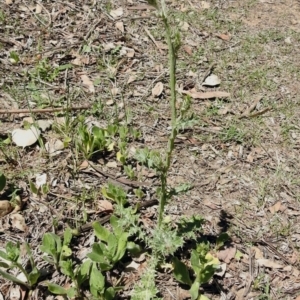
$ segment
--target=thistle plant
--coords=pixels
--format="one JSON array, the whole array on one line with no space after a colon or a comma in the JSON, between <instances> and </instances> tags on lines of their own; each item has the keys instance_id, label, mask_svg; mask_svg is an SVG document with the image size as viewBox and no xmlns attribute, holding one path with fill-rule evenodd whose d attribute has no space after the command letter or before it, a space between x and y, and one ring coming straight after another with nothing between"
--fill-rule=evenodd
<instances>
[{"instance_id":1,"label":"thistle plant","mask_svg":"<svg viewBox=\"0 0 300 300\"><path fill-rule=\"evenodd\" d=\"M168 173L171 163L172 153L174 149L174 144L178 131L178 122L176 104L177 101L176 96L176 61L178 52L180 45L180 37L178 29L173 30L170 25L169 18L165 2L164 0L156 1L158 0L148 0L148 3L156 8L158 15L162 20L164 25L169 54L169 69L170 79L169 83L171 94L170 104L171 108L171 130L166 151L163 158L160 153L146 149L138 151L136 158L141 162L154 169L158 172L160 179L160 186L157 192L159 198L158 227L161 228L162 226L163 217L165 206L170 195L169 195L167 187L167 179Z\"/></svg>"}]
</instances>

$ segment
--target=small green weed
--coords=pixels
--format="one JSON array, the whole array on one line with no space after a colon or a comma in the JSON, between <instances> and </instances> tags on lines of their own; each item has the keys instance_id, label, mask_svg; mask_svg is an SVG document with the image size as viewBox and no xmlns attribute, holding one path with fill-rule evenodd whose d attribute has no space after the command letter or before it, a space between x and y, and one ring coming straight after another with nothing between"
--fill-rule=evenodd
<instances>
[{"instance_id":1,"label":"small green weed","mask_svg":"<svg viewBox=\"0 0 300 300\"><path fill-rule=\"evenodd\" d=\"M46 233L43 237L42 244L40 247L41 251L49 255L50 259L48 256L44 256L44 260L45 260L49 263L55 266L56 270L63 270L64 268L64 260L72 255L72 251L69 247L72 237L72 232L70 228L67 228L64 233L64 237L63 242L62 242L60 237L53 233Z\"/></svg>"},{"instance_id":2,"label":"small green weed","mask_svg":"<svg viewBox=\"0 0 300 300\"><path fill-rule=\"evenodd\" d=\"M191 299L195 300L198 299L204 299L202 300L209 299L203 295L199 295L199 289L201 285L208 282L212 277L216 269L219 265L218 259L212 256L209 252L209 244L202 243L197 245L197 248L192 250L190 263L194 274L194 280L192 280L189 273L189 269L183 262L179 261L176 257L173 259L174 269L174 275L177 280L182 283L190 286Z\"/></svg>"},{"instance_id":3,"label":"small green weed","mask_svg":"<svg viewBox=\"0 0 300 300\"><path fill-rule=\"evenodd\" d=\"M7 242L5 249L7 251L0 251L0 256L4 261L0 262L1 269L0 270L0 275L6 279L23 286L29 289L33 289L37 283L40 276L40 273L35 264L29 245L26 242L25 245L26 251L29 257L30 265L30 269L26 270L22 265L20 254L21 254L20 245L19 243L15 244L11 242ZM7 272L3 270L3 268L10 269L16 268L23 273L26 279L26 282Z\"/></svg>"},{"instance_id":4,"label":"small green weed","mask_svg":"<svg viewBox=\"0 0 300 300\"><path fill-rule=\"evenodd\" d=\"M220 137L222 141L227 142L234 141L238 143L242 143L243 142L246 135L246 133L244 132L234 124L232 124L221 132L220 133Z\"/></svg>"},{"instance_id":5,"label":"small green weed","mask_svg":"<svg viewBox=\"0 0 300 300\"><path fill-rule=\"evenodd\" d=\"M118 225L118 220L115 216L111 216L110 223L113 229L112 233L107 229L98 223L95 223L93 226L95 234L100 241L99 243L94 243L92 247L92 252L87 255L92 261L98 263L100 267L101 271L107 271L113 268L116 263L121 260L125 253L127 246L127 240L129 235L126 231L125 233L123 228Z\"/></svg>"}]
</instances>

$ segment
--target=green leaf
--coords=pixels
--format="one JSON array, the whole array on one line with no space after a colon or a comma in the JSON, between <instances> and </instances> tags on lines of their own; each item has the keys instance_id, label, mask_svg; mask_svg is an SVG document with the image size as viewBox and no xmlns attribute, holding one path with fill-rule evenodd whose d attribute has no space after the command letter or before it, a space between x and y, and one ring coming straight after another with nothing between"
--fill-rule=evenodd
<instances>
[{"instance_id":1,"label":"green leaf","mask_svg":"<svg viewBox=\"0 0 300 300\"><path fill-rule=\"evenodd\" d=\"M120 237L118 241L118 245L117 252L114 258L116 263L118 261L124 256L127 247L128 233L124 232Z\"/></svg>"},{"instance_id":2,"label":"green leaf","mask_svg":"<svg viewBox=\"0 0 300 300\"><path fill-rule=\"evenodd\" d=\"M52 293L58 295L67 295L67 289L64 288L54 283L49 283L48 286L48 290Z\"/></svg>"},{"instance_id":3,"label":"green leaf","mask_svg":"<svg viewBox=\"0 0 300 300\"><path fill-rule=\"evenodd\" d=\"M224 244L226 242L230 239L229 235L226 232L222 232L218 237L216 241L217 250L218 249L220 249Z\"/></svg>"},{"instance_id":4,"label":"green leaf","mask_svg":"<svg viewBox=\"0 0 300 300\"><path fill-rule=\"evenodd\" d=\"M116 235L110 234L108 238L107 245L107 252L111 255L109 256L113 257L117 251L118 242L116 237L114 236Z\"/></svg>"},{"instance_id":5,"label":"green leaf","mask_svg":"<svg viewBox=\"0 0 300 300\"><path fill-rule=\"evenodd\" d=\"M29 289L30 289L30 286L26 283L22 281L16 277L0 269L0 274L1 276L9 281L11 281L17 284L24 286Z\"/></svg>"},{"instance_id":6,"label":"green leaf","mask_svg":"<svg viewBox=\"0 0 300 300\"><path fill-rule=\"evenodd\" d=\"M41 193L44 195L45 195L49 192L49 188L48 184L44 184L39 188L41 189Z\"/></svg>"},{"instance_id":7,"label":"green leaf","mask_svg":"<svg viewBox=\"0 0 300 300\"><path fill-rule=\"evenodd\" d=\"M53 259L47 256L43 256L43 259L47 262L52 265L56 264L55 263Z\"/></svg>"},{"instance_id":8,"label":"green leaf","mask_svg":"<svg viewBox=\"0 0 300 300\"><path fill-rule=\"evenodd\" d=\"M114 234L118 237L119 236L123 233L124 229L120 227L119 223L119 219L114 215L112 215L110 219L110 223L113 229Z\"/></svg>"},{"instance_id":9,"label":"green leaf","mask_svg":"<svg viewBox=\"0 0 300 300\"><path fill-rule=\"evenodd\" d=\"M131 242L127 242L127 249L130 253L131 255L136 256L140 254L143 250L141 246L135 243L130 241Z\"/></svg>"},{"instance_id":10,"label":"green leaf","mask_svg":"<svg viewBox=\"0 0 300 300\"><path fill-rule=\"evenodd\" d=\"M6 176L5 178L4 174L0 173L0 192L5 188L6 184Z\"/></svg>"},{"instance_id":11,"label":"green leaf","mask_svg":"<svg viewBox=\"0 0 300 300\"><path fill-rule=\"evenodd\" d=\"M186 284L190 286L192 285L192 282L190 278L188 267L182 262L175 257L174 258L173 260L174 268L173 272L176 279L177 280L181 283Z\"/></svg>"},{"instance_id":12,"label":"green leaf","mask_svg":"<svg viewBox=\"0 0 300 300\"><path fill-rule=\"evenodd\" d=\"M11 265L7 264L6 262L0 261L0 268L5 268L6 269L10 268Z\"/></svg>"},{"instance_id":13,"label":"green leaf","mask_svg":"<svg viewBox=\"0 0 300 300\"><path fill-rule=\"evenodd\" d=\"M237 250L235 255L235 259L239 261L243 256L243 253L241 251Z\"/></svg>"},{"instance_id":14,"label":"green leaf","mask_svg":"<svg viewBox=\"0 0 300 300\"><path fill-rule=\"evenodd\" d=\"M0 250L0 257L5 260L9 260L8 256L7 255L4 251Z\"/></svg>"},{"instance_id":15,"label":"green leaf","mask_svg":"<svg viewBox=\"0 0 300 300\"><path fill-rule=\"evenodd\" d=\"M104 277L101 272L97 269L96 264L93 264L90 275L90 281L89 279L90 286L90 290L93 296L96 297L100 294L100 295L103 294L105 286L105 281Z\"/></svg>"},{"instance_id":16,"label":"green leaf","mask_svg":"<svg viewBox=\"0 0 300 300\"><path fill-rule=\"evenodd\" d=\"M25 244L25 246L27 253L29 257L29 258L32 268L35 268L35 264L31 250L29 245L26 241Z\"/></svg>"},{"instance_id":17,"label":"green leaf","mask_svg":"<svg viewBox=\"0 0 300 300\"><path fill-rule=\"evenodd\" d=\"M59 265L61 269L61 272L65 275L66 275L72 279L73 280L75 276L74 275L73 267L72 262L71 260L66 260L64 261L60 261L60 264Z\"/></svg>"},{"instance_id":18,"label":"green leaf","mask_svg":"<svg viewBox=\"0 0 300 300\"><path fill-rule=\"evenodd\" d=\"M31 181L29 181L30 188L31 192L37 195L38 193L38 189L35 184Z\"/></svg>"},{"instance_id":19,"label":"green leaf","mask_svg":"<svg viewBox=\"0 0 300 300\"><path fill-rule=\"evenodd\" d=\"M11 51L10 54L10 58L13 60L12 63L18 63L19 61L20 60L18 55L15 51Z\"/></svg>"},{"instance_id":20,"label":"green leaf","mask_svg":"<svg viewBox=\"0 0 300 300\"><path fill-rule=\"evenodd\" d=\"M34 267L29 275L28 275L31 287L32 286L34 286L37 282L40 276L40 273L36 267L35 268Z\"/></svg>"},{"instance_id":21,"label":"green leaf","mask_svg":"<svg viewBox=\"0 0 300 300\"><path fill-rule=\"evenodd\" d=\"M115 297L116 292L115 291L113 287L110 287L105 291L104 296L105 300L113 300Z\"/></svg>"},{"instance_id":22,"label":"green leaf","mask_svg":"<svg viewBox=\"0 0 300 300\"><path fill-rule=\"evenodd\" d=\"M18 262L18 261L20 254L20 247L19 243L15 244L11 243L13 242L8 242L6 245L6 251L7 259L13 262Z\"/></svg>"},{"instance_id":23,"label":"green leaf","mask_svg":"<svg viewBox=\"0 0 300 300\"><path fill-rule=\"evenodd\" d=\"M187 183L184 183L180 185L176 187L175 186L175 190L176 194L183 192L186 192L191 189L191 184Z\"/></svg>"},{"instance_id":24,"label":"green leaf","mask_svg":"<svg viewBox=\"0 0 300 300\"><path fill-rule=\"evenodd\" d=\"M103 253L103 251L100 244L96 243L94 243L92 248L92 252L86 255L94 262L96 262L100 263L101 269L103 271L110 270L112 266L111 265L107 260L107 254Z\"/></svg>"},{"instance_id":25,"label":"green leaf","mask_svg":"<svg viewBox=\"0 0 300 300\"><path fill-rule=\"evenodd\" d=\"M191 299L194 300L196 300L198 297L199 293L200 283L196 281L195 281L191 287L189 291L191 295Z\"/></svg>"},{"instance_id":26,"label":"green leaf","mask_svg":"<svg viewBox=\"0 0 300 300\"><path fill-rule=\"evenodd\" d=\"M45 233L43 237L42 244L40 247L40 250L45 253L52 256L53 257L55 262L57 262L57 260L59 253L57 248L56 239L55 239L53 234L51 233Z\"/></svg>"},{"instance_id":27,"label":"green leaf","mask_svg":"<svg viewBox=\"0 0 300 300\"><path fill-rule=\"evenodd\" d=\"M88 279L92 262L90 260L86 260L79 268L79 269L76 275L76 279L79 287L80 287L82 283L83 283Z\"/></svg>"},{"instance_id":28,"label":"green leaf","mask_svg":"<svg viewBox=\"0 0 300 300\"><path fill-rule=\"evenodd\" d=\"M66 65L62 65L58 67L58 70L61 71L68 69L74 68L73 67L73 65L71 64L64 64Z\"/></svg>"},{"instance_id":29,"label":"green leaf","mask_svg":"<svg viewBox=\"0 0 300 300\"><path fill-rule=\"evenodd\" d=\"M110 235L111 235L110 231L101 225L97 222L95 222L94 224L93 222L93 226L95 233L95 235L102 241L103 241L107 242Z\"/></svg>"},{"instance_id":30,"label":"green leaf","mask_svg":"<svg viewBox=\"0 0 300 300\"><path fill-rule=\"evenodd\" d=\"M77 292L75 287L72 287L67 290L67 295L69 299L74 299L75 297L76 295L77 297Z\"/></svg>"},{"instance_id":31,"label":"green leaf","mask_svg":"<svg viewBox=\"0 0 300 300\"><path fill-rule=\"evenodd\" d=\"M64 233L63 245L64 245L68 246L70 243L72 239L72 231L70 227L67 227Z\"/></svg>"},{"instance_id":32,"label":"green leaf","mask_svg":"<svg viewBox=\"0 0 300 300\"><path fill-rule=\"evenodd\" d=\"M63 245L62 247L61 254L63 257L70 257L72 255L72 251L67 245Z\"/></svg>"},{"instance_id":33,"label":"green leaf","mask_svg":"<svg viewBox=\"0 0 300 300\"><path fill-rule=\"evenodd\" d=\"M204 295L200 294L202 295L198 295L200 296L196 299L199 300L211 300L209 298Z\"/></svg>"},{"instance_id":34,"label":"green leaf","mask_svg":"<svg viewBox=\"0 0 300 300\"><path fill-rule=\"evenodd\" d=\"M199 272L201 266L199 260L199 255L195 249L193 249L191 253L191 265L193 269L196 274Z\"/></svg>"}]
</instances>

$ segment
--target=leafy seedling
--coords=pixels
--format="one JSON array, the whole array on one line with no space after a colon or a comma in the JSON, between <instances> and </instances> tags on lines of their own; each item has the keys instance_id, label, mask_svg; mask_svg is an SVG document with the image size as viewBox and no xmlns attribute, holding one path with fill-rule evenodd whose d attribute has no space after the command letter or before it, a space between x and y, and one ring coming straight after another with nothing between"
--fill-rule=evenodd
<instances>
[{"instance_id":1,"label":"leafy seedling","mask_svg":"<svg viewBox=\"0 0 300 300\"><path fill-rule=\"evenodd\" d=\"M192 300L203 300L207 299L204 295L199 294L199 289L201 285L208 282L214 275L215 271L218 267L219 263L218 259L212 256L209 252L209 244L202 243L197 245L197 249L192 249L191 260L191 267L194 274L194 280L191 279L190 275L190 271L188 267L182 262L175 257L173 260L174 270L173 272L176 279L180 282L189 286L190 286L190 292Z\"/></svg>"},{"instance_id":2,"label":"leafy seedling","mask_svg":"<svg viewBox=\"0 0 300 300\"><path fill-rule=\"evenodd\" d=\"M40 273L35 264L29 245L26 242L25 245L26 251L29 257L30 265L30 271L27 271L22 265L20 258L20 243L15 244L11 242L8 242L5 248L5 252L0 250L0 256L4 261L0 261L0 275L6 279L23 286L28 289L32 289L36 284L40 276ZM16 268L20 270L26 278L26 282L18 278L3 270L2 268L11 269Z\"/></svg>"},{"instance_id":3,"label":"leafy seedling","mask_svg":"<svg viewBox=\"0 0 300 300\"><path fill-rule=\"evenodd\" d=\"M124 170L125 174L129 177L128 178L132 180L136 178L135 172L131 165L124 165Z\"/></svg>"},{"instance_id":4,"label":"leafy seedling","mask_svg":"<svg viewBox=\"0 0 300 300\"><path fill-rule=\"evenodd\" d=\"M120 288L118 287L110 287L106 289L105 286L105 279L102 273L98 270L97 265L98 264L94 263L91 269L89 282L90 286L90 291L91 293L96 299L111 300L115 298L116 291L120 290Z\"/></svg>"},{"instance_id":5,"label":"leafy seedling","mask_svg":"<svg viewBox=\"0 0 300 300\"><path fill-rule=\"evenodd\" d=\"M59 285L53 283L49 283L48 285L48 289L51 293L59 295L65 295L69 297L69 298L80 297L81 293L81 288L82 284L86 282L89 279L92 262L89 260L87 260L80 265L75 268L74 270L74 265L72 261L73 260L68 259L61 262L60 266L61 268L61 272L70 278L74 284L75 285L67 289Z\"/></svg>"},{"instance_id":6,"label":"leafy seedling","mask_svg":"<svg viewBox=\"0 0 300 300\"><path fill-rule=\"evenodd\" d=\"M94 155L95 153L100 152L105 150L112 151L114 147L114 143L111 138L113 137L112 133L116 132L112 126L109 131L95 126L91 130L85 125L81 125L78 130L77 146L86 159L88 159Z\"/></svg>"},{"instance_id":7,"label":"leafy seedling","mask_svg":"<svg viewBox=\"0 0 300 300\"><path fill-rule=\"evenodd\" d=\"M47 194L48 193L50 189L48 184L47 183L45 184L40 185L42 186L37 187L36 183L35 185L31 180L29 183L31 192L39 196L40 197Z\"/></svg>"},{"instance_id":8,"label":"leafy seedling","mask_svg":"<svg viewBox=\"0 0 300 300\"><path fill-rule=\"evenodd\" d=\"M117 262L121 260L124 255L127 248L127 240L129 235L126 231L125 233L123 228L119 226L117 217L111 216L110 223L113 229L113 232L111 232L103 226L96 222L93 226L95 234L100 241L99 243L94 243L92 247L92 252L87 255L93 262L99 263L101 271L106 271L111 269Z\"/></svg>"},{"instance_id":9,"label":"leafy seedling","mask_svg":"<svg viewBox=\"0 0 300 300\"><path fill-rule=\"evenodd\" d=\"M69 247L72 237L72 232L70 228L67 228L64 233L64 237L63 242L62 242L60 237L53 233L46 233L43 237L42 244L40 247L41 251L48 254L51 257L45 256L43 257L47 262L55 266L56 269L61 271L64 266L64 260L72 255L72 251Z\"/></svg>"},{"instance_id":10,"label":"leafy seedling","mask_svg":"<svg viewBox=\"0 0 300 300\"><path fill-rule=\"evenodd\" d=\"M121 188L110 183L108 183L107 187L102 187L102 190L101 190L104 197L111 200L115 202L119 205L123 206L127 203L127 199L126 192Z\"/></svg>"}]
</instances>

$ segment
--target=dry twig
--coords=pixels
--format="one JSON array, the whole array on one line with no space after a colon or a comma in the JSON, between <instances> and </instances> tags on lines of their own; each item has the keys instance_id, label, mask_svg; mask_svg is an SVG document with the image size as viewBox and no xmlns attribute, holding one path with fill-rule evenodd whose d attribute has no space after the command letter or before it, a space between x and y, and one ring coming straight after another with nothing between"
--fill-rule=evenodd
<instances>
[{"instance_id":1,"label":"dry twig","mask_svg":"<svg viewBox=\"0 0 300 300\"><path fill-rule=\"evenodd\" d=\"M83 110L91 108L91 105L85 105L87 106L68 107L53 108L37 109L12 109L10 110L6 109L2 109L0 110L0 114L11 114L30 113L47 113L64 111L68 111Z\"/></svg>"}]
</instances>

